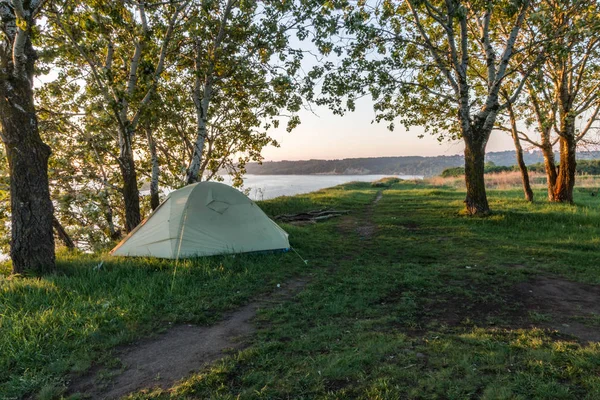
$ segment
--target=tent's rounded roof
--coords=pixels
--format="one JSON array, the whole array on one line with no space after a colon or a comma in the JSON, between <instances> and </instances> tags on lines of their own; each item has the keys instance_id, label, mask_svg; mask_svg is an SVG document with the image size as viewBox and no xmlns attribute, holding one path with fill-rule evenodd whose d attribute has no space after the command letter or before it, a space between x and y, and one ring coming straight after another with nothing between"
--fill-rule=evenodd
<instances>
[{"instance_id":1,"label":"tent's rounded roof","mask_svg":"<svg viewBox=\"0 0 600 400\"><path fill-rule=\"evenodd\" d=\"M201 182L184 187L169 194L165 201L143 222L126 237L110 254L116 255L131 256L152 256L164 258L177 258L281 249L289 249L288 234L271 220L256 204L241 192L225 184L214 182Z\"/></svg>"}]
</instances>

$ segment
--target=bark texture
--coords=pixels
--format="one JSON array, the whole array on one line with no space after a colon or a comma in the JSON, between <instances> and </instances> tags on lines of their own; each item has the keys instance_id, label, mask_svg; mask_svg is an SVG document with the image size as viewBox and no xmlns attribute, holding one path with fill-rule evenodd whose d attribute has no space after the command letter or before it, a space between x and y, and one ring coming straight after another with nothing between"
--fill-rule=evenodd
<instances>
[{"instance_id":1,"label":"bark texture","mask_svg":"<svg viewBox=\"0 0 600 400\"><path fill-rule=\"evenodd\" d=\"M472 215L486 215L490 212L485 187L484 173L485 163L485 147L478 143L474 143L465 139L465 180L467 192L465 202L467 212Z\"/></svg>"},{"instance_id":2,"label":"bark texture","mask_svg":"<svg viewBox=\"0 0 600 400\"><path fill-rule=\"evenodd\" d=\"M34 272L39 274L52 271L55 267L55 247L53 231L53 207L50 197L48 177L48 161L51 150L42 140L39 133L33 94L34 63L37 57L31 42L31 30L42 3L35 1L25 3L18 1L2 1L0 5L0 26L3 32L3 40L0 49L0 122L3 130L0 135L5 146L9 165L11 208L11 255L14 273Z\"/></svg>"},{"instance_id":3,"label":"bark texture","mask_svg":"<svg viewBox=\"0 0 600 400\"><path fill-rule=\"evenodd\" d=\"M160 200L159 196L158 183L160 170L158 156L156 148L156 144L153 137L151 130L147 128L146 132L151 158L152 169L150 186L151 206L153 212L160 204Z\"/></svg>"},{"instance_id":4,"label":"bark texture","mask_svg":"<svg viewBox=\"0 0 600 400\"><path fill-rule=\"evenodd\" d=\"M544 163L547 180L548 200L552 202L556 201L555 192L555 188L558 176L553 149L551 143L547 143L542 145L542 151L544 158Z\"/></svg>"},{"instance_id":5,"label":"bark texture","mask_svg":"<svg viewBox=\"0 0 600 400\"><path fill-rule=\"evenodd\" d=\"M52 271L55 267L55 246L53 232L53 206L50 198L48 178L48 160L52 150L42 140L39 134L31 84L27 79L4 78L0 85L0 118L2 126L2 138L5 145L9 164L11 205L11 255L14 273L23 273L29 271L36 273L44 273Z\"/></svg>"},{"instance_id":6,"label":"bark texture","mask_svg":"<svg viewBox=\"0 0 600 400\"><path fill-rule=\"evenodd\" d=\"M554 201L573 203L573 190L575 182L576 166L576 142L574 136L570 135L560 136L560 165L556 182L554 189Z\"/></svg>"},{"instance_id":7,"label":"bark texture","mask_svg":"<svg viewBox=\"0 0 600 400\"><path fill-rule=\"evenodd\" d=\"M126 232L130 232L141 222L141 218L139 196L139 192L137 184L137 172L136 172L132 149L128 134L121 143L121 149L119 157L119 163L120 169L123 179L123 196L125 208L125 226Z\"/></svg>"}]
</instances>

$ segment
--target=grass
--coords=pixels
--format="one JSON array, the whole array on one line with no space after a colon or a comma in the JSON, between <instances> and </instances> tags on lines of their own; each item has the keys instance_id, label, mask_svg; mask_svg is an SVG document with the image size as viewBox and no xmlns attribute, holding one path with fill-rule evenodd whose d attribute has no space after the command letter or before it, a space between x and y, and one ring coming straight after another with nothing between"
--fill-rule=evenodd
<instances>
[{"instance_id":1,"label":"grass","mask_svg":"<svg viewBox=\"0 0 600 400\"><path fill-rule=\"evenodd\" d=\"M32 395L42 398L60 398L67 376L88 370L92 365L115 363L114 347L185 322L208 325L218 320L226 310L235 308L293 276L310 275L313 279L297 297L259 312L256 322L258 329L248 348L233 354L176 384L173 388L132 394L132 398L158 398L271 399L275 398L466 399L600 399L600 346L546 328L555 319L549 313L525 309L513 288L538 275L554 275L575 281L600 284L600 268L597 250L600 243L600 198L576 190L576 206L524 202L519 189L493 190L489 193L493 214L487 218L470 218L461 214L463 191L421 182L390 182L388 187L373 187L368 183L352 183L306 195L264 201L259 204L270 215L327 207L352 210L348 217L305 226L284 225L295 248L310 262L306 266L294 253L211 258L186 261L178 266L173 292L169 291L175 268L171 262L148 259L113 259L103 256L60 254L58 273L41 279L0 277L0 398L17 398ZM355 228L369 223L377 227L369 238ZM598 319L575 314L574 318L596 326ZM383 198L374 206L370 205L379 190L384 190ZM544 199L543 187L536 190L537 199ZM102 258L105 262L100 270L93 269Z\"/></svg>"},{"instance_id":2,"label":"grass","mask_svg":"<svg viewBox=\"0 0 600 400\"><path fill-rule=\"evenodd\" d=\"M508 172L490 173L486 174L486 187L491 189L508 190L515 188L520 188L522 183L521 173L518 171L506 171ZM600 176L596 175L581 174L583 175L577 175L577 182L578 190L590 193L591 192L597 193L600 186ZM435 176L426 179L428 183L439 186L445 186L454 188L465 189L465 183L464 176L448 177ZM545 188L547 184L547 179L545 173L529 171L530 184L533 188L540 189ZM541 193L539 199L545 199L547 194Z\"/></svg>"}]
</instances>

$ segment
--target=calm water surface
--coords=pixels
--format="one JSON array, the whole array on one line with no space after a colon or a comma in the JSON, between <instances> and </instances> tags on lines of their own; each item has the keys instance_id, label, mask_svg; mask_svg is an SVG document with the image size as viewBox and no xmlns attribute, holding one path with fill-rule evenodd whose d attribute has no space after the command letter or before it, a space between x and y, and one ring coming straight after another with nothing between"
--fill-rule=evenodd
<instances>
[{"instance_id":1,"label":"calm water surface","mask_svg":"<svg viewBox=\"0 0 600 400\"><path fill-rule=\"evenodd\" d=\"M281 196L288 196L312 192L318 190L354 181L369 182L375 181L385 177L394 176L403 179L422 179L422 176L392 175L246 175L244 181L244 189L250 189L249 196L252 200L262 200L269 199ZM231 180L227 177L224 183L231 184Z\"/></svg>"}]
</instances>

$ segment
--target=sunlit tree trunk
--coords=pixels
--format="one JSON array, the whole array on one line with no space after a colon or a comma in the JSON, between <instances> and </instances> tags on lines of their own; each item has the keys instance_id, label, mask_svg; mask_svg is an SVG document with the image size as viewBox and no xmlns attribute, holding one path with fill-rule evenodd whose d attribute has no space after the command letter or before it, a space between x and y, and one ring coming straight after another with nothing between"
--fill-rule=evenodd
<instances>
[{"instance_id":1,"label":"sunlit tree trunk","mask_svg":"<svg viewBox=\"0 0 600 400\"><path fill-rule=\"evenodd\" d=\"M555 194L555 188L558 177L553 148L549 142L542 142L542 148L541 148L544 159L545 170L547 178L547 182L548 200L552 202L556 201Z\"/></svg>"},{"instance_id":2,"label":"sunlit tree trunk","mask_svg":"<svg viewBox=\"0 0 600 400\"><path fill-rule=\"evenodd\" d=\"M523 151L520 140L519 135L516 118L512 105L513 104L508 103L507 108L511 125L511 134L515 148L516 158L517 164L519 168L521 174L524 193L525 199L530 202L533 202L534 198L533 192L531 188L528 170L523 157Z\"/></svg>"},{"instance_id":3,"label":"sunlit tree trunk","mask_svg":"<svg viewBox=\"0 0 600 400\"><path fill-rule=\"evenodd\" d=\"M556 184L554 188L554 200L558 202L573 202L573 190L575 182L576 168L576 145L574 136L570 135L565 135L560 137L560 163Z\"/></svg>"}]
</instances>

